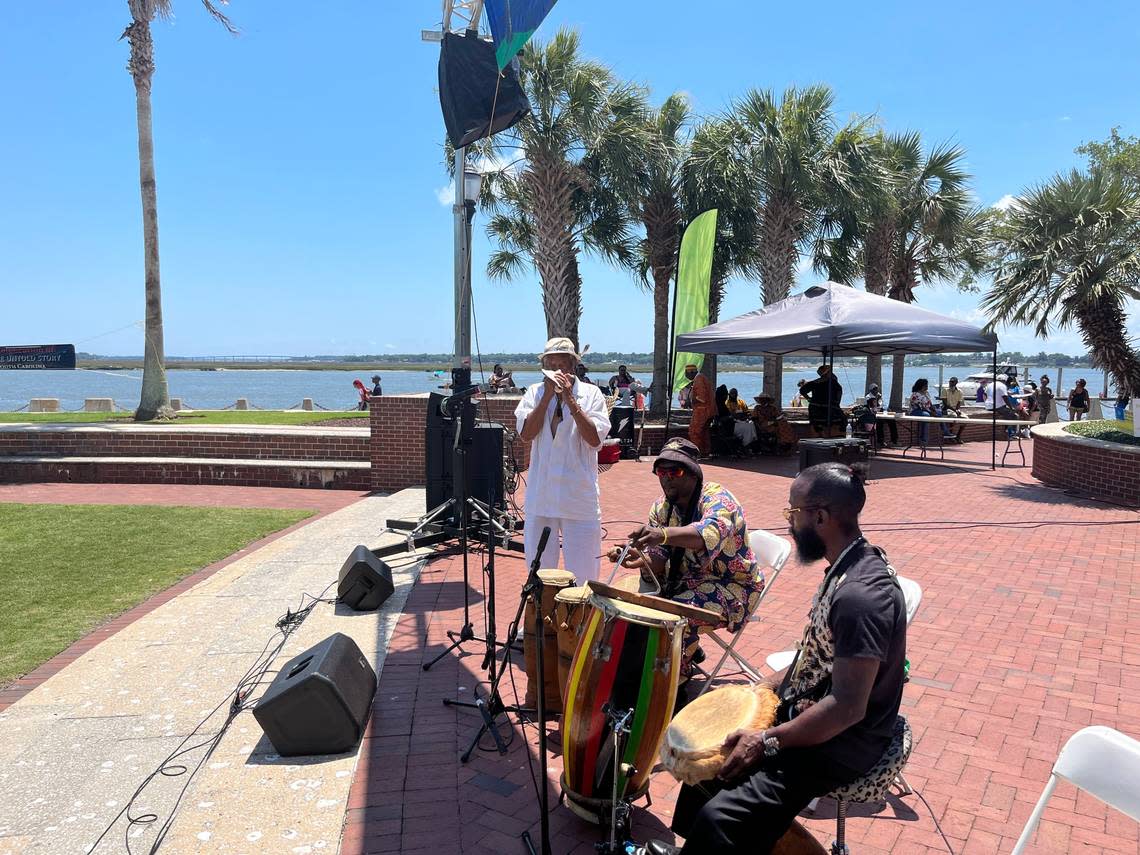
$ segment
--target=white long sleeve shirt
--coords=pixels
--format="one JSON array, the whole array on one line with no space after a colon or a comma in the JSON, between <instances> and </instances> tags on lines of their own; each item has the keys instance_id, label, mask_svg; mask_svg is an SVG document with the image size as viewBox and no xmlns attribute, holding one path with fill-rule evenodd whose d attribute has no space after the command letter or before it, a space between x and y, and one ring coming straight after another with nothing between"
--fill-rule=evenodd
<instances>
[{"instance_id":1,"label":"white long sleeve shirt","mask_svg":"<svg viewBox=\"0 0 1140 855\"><path fill-rule=\"evenodd\" d=\"M551 435L550 425L559 398L555 395L547 406L543 424L536 438L531 443L530 463L526 478L525 510L527 515L580 520L595 520L600 518L597 453L599 446L591 446L583 437L567 406L563 405L563 417L555 436ZM578 405L595 426L600 440L605 438L610 425L604 396L598 387L575 380L573 390ZM537 407L543 397L543 382L529 386L515 411L517 432L521 433L527 418Z\"/></svg>"}]
</instances>

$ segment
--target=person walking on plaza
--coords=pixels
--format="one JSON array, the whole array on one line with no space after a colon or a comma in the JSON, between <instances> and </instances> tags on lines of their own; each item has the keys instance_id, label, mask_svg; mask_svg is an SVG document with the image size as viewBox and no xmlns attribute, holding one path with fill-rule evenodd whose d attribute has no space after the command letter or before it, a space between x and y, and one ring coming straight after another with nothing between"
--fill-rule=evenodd
<instances>
[{"instance_id":1,"label":"person walking on plaza","mask_svg":"<svg viewBox=\"0 0 1140 855\"><path fill-rule=\"evenodd\" d=\"M1090 404L1090 399L1085 378L1078 379L1074 387L1070 392L1067 402L1071 421L1079 421L1083 416L1089 412Z\"/></svg>"},{"instance_id":2,"label":"person walking on plaza","mask_svg":"<svg viewBox=\"0 0 1140 855\"><path fill-rule=\"evenodd\" d=\"M1039 422L1043 424L1048 421L1050 413L1053 407L1054 395L1053 391L1049 384L1051 379L1046 375L1043 375L1040 379L1040 384L1037 391L1037 400L1039 411Z\"/></svg>"},{"instance_id":3,"label":"person walking on plaza","mask_svg":"<svg viewBox=\"0 0 1140 855\"><path fill-rule=\"evenodd\" d=\"M560 549L564 568L574 574L579 585L598 577L601 553L601 533L597 454L610 426L604 395L598 387L581 381L574 375L580 359L570 338L558 337L549 339L540 358L544 375L543 380L528 387L515 412L517 431L523 441L532 443L525 501L524 549L528 566L535 560L542 529L549 525L552 534L541 556L541 567L557 568Z\"/></svg>"},{"instance_id":4,"label":"person walking on plaza","mask_svg":"<svg viewBox=\"0 0 1140 855\"><path fill-rule=\"evenodd\" d=\"M690 382L690 398L692 410L689 431L689 439L699 449L701 456L708 456L711 451L711 439L708 422L716 416L716 408L713 388L708 377L699 373L696 365L691 363L686 366L685 375Z\"/></svg>"}]
</instances>

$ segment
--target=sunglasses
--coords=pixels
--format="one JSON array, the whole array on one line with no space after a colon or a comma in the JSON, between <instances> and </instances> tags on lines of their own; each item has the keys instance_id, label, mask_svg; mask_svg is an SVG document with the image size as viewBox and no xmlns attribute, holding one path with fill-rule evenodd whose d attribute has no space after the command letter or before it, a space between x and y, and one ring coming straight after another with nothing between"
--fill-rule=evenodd
<instances>
[{"instance_id":1,"label":"sunglasses","mask_svg":"<svg viewBox=\"0 0 1140 855\"><path fill-rule=\"evenodd\" d=\"M828 509L829 506L825 505L818 505L812 506L807 506L794 508L788 507L783 509L782 514L785 520L790 522L792 517L795 513L813 510Z\"/></svg>"},{"instance_id":2,"label":"sunglasses","mask_svg":"<svg viewBox=\"0 0 1140 855\"><path fill-rule=\"evenodd\" d=\"M686 474L687 470L678 464L673 466L659 466L654 469L659 478L663 478L669 480L675 480L681 478Z\"/></svg>"}]
</instances>

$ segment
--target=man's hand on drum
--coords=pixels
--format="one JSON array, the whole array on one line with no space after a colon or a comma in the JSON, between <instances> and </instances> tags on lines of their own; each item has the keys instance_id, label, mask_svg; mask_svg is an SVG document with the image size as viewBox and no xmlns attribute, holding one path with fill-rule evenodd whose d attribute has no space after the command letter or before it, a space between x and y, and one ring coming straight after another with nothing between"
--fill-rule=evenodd
<instances>
[{"instance_id":1,"label":"man's hand on drum","mask_svg":"<svg viewBox=\"0 0 1140 855\"><path fill-rule=\"evenodd\" d=\"M723 781L732 783L742 778L758 766L764 755L763 731L749 730L735 730L725 740L723 746L727 756L717 777Z\"/></svg>"}]
</instances>

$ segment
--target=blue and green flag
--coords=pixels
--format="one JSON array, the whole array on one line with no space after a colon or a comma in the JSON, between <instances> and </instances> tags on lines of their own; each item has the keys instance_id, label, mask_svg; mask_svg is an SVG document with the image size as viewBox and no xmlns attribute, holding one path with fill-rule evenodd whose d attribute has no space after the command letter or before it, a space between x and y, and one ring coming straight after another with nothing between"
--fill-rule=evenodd
<instances>
[{"instance_id":1,"label":"blue and green flag","mask_svg":"<svg viewBox=\"0 0 1140 855\"><path fill-rule=\"evenodd\" d=\"M496 50L496 59L500 71L509 63L531 37L555 4L556 0L486 0L484 5Z\"/></svg>"}]
</instances>

